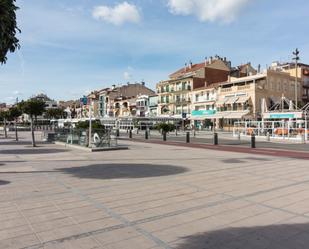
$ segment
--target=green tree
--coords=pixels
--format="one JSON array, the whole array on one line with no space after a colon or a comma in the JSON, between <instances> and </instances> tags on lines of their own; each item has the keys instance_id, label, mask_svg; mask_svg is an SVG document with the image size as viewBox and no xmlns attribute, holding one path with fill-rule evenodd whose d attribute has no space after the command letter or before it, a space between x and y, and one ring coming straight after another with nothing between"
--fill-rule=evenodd
<instances>
[{"instance_id":1,"label":"green tree","mask_svg":"<svg viewBox=\"0 0 309 249\"><path fill-rule=\"evenodd\" d=\"M19 109L21 108L19 108L15 106L16 107L11 107L9 110L9 119L10 121L14 121L15 129L15 140L17 141L19 140L18 137L17 120L19 116L20 117L22 115L22 111Z\"/></svg>"},{"instance_id":2,"label":"green tree","mask_svg":"<svg viewBox=\"0 0 309 249\"><path fill-rule=\"evenodd\" d=\"M174 131L176 128L175 124L167 123L161 123L157 124L155 128L160 131L165 132L165 133Z\"/></svg>"},{"instance_id":3,"label":"green tree","mask_svg":"<svg viewBox=\"0 0 309 249\"><path fill-rule=\"evenodd\" d=\"M50 109L46 110L45 114L46 118L51 119L59 119L64 117L65 115L64 109L60 108L52 108L54 109Z\"/></svg>"},{"instance_id":4,"label":"green tree","mask_svg":"<svg viewBox=\"0 0 309 249\"><path fill-rule=\"evenodd\" d=\"M7 57L7 53L10 52L15 52L15 50L20 48L19 39L15 36L22 31L17 27L16 16L16 11L18 8L15 4L15 0L0 0L0 62L1 64L6 63Z\"/></svg>"},{"instance_id":5,"label":"green tree","mask_svg":"<svg viewBox=\"0 0 309 249\"><path fill-rule=\"evenodd\" d=\"M89 129L89 121L78 121L80 122L76 123L75 128L78 129ZM96 121L92 121L92 129L99 129L103 130L106 128L99 122L101 121L94 120Z\"/></svg>"},{"instance_id":6,"label":"green tree","mask_svg":"<svg viewBox=\"0 0 309 249\"><path fill-rule=\"evenodd\" d=\"M4 126L4 135L6 139L8 137L7 132L7 122L9 118L9 111L7 110L4 110L0 111L0 117L3 122Z\"/></svg>"},{"instance_id":7,"label":"green tree","mask_svg":"<svg viewBox=\"0 0 309 249\"><path fill-rule=\"evenodd\" d=\"M45 110L45 102L41 100L33 99L28 99L30 100L20 102L19 105L20 110L24 113L29 115L30 119L31 130L32 142L32 146L35 147L36 145L35 140L33 122L34 124L34 118L36 121L37 117L43 114Z\"/></svg>"}]
</instances>

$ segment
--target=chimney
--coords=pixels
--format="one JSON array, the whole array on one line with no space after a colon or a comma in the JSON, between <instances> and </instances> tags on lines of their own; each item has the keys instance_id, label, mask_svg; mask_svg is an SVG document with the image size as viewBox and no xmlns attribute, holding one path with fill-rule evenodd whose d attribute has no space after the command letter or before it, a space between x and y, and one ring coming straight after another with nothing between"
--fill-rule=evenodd
<instances>
[{"instance_id":1,"label":"chimney","mask_svg":"<svg viewBox=\"0 0 309 249\"><path fill-rule=\"evenodd\" d=\"M192 69L192 65L193 65L191 60L189 63L189 68Z\"/></svg>"},{"instance_id":2,"label":"chimney","mask_svg":"<svg viewBox=\"0 0 309 249\"><path fill-rule=\"evenodd\" d=\"M211 55L208 60L210 65L211 64L212 64L213 57Z\"/></svg>"},{"instance_id":3,"label":"chimney","mask_svg":"<svg viewBox=\"0 0 309 249\"><path fill-rule=\"evenodd\" d=\"M258 68L258 73L262 72L261 71L261 65L259 63Z\"/></svg>"},{"instance_id":4,"label":"chimney","mask_svg":"<svg viewBox=\"0 0 309 249\"><path fill-rule=\"evenodd\" d=\"M112 85L112 90L114 90L116 86L117 85Z\"/></svg>"},{"instance_id":5,"label":"chimney","mask_svg":"<svg viewBox=\"0 0 309 249\"><path fill-rule=\"evenodd\" d=\"M145 82L143 81L141 82L142 86L145 86Z\"/></svg>"},{"instance_id":6,"label":"chimney","mask_svg":"<svg viewBox=\"0 0 309 249\"><path fill-rule=\"evenodd\" d=\"M187 63L185 63L185 73L187 70Z\"/></svg>"},{"instance_id":7,"label":"chimney","mask_svg":"<svg viewBox=\"0 0 309 249\"><path fill-rule=\"evenodd\" d=\"M205 57L205 68L207 65L207 57Z\"/></svg>"}]
</instances>

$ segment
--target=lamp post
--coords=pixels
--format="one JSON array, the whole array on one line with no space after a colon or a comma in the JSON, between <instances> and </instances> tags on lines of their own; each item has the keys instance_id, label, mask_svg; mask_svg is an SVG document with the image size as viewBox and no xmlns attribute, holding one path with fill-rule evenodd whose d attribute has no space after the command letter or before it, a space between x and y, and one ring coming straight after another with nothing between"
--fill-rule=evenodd
<instances>
[{"instance_id":1,"label":"lamp post","mask_svg":"<svg viewBox=\"0 0 309 249\"><path fill-rule=\"evenodd\" d=\"M91 114L92 110L91 111L92 107L91 109L92 105L92 101L90 99L89 112L89 137L88 145L89 149L91 146L91 142L92 138L91 140L92 132L92 112Z\"/></svg>"},{"instance_id":2,"label":"lamp post","mask_svg":"<svg viewBox=\"0 0 309 249\"><path fill-rule=\"evenodd\" d=\"M298 108L298 67L297 69L298 65L298 61L300 60L299 53L300 53L298 49L296 47L296 49L293 53L293 55L296 56L292 59L295 60L295 74L296 72L295 77L295 101L296 111Z\"/></svg>"}]
</instances>

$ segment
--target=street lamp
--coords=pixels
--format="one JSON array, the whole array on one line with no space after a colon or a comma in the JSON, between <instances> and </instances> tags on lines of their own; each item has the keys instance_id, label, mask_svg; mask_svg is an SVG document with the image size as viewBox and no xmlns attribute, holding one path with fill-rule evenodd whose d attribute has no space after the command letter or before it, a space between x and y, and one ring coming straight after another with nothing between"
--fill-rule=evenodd
<instances>
[{"instance_id":1,"label":"street lamp","mask_svg":"<svg viewBox=\"0 0 309 249\"><path fill-rule=\"evenodd\" d=\"M295 78L295 101L296 111L298 108L298 67L297 69L298 65L298 61L300 60L299 53L300 53L298 49L296 47L296 49L293 53L294 57L295 56L293 59L295 62L295 73L296 71Z\"/></svg>"},{"instance_id":2,"label":"street lamp","mask_svg":"<svg viewBox=\"0 0 309 249\"><path fill-rule=\"evenodd\" d=\"M89 134L88 147L91 148L92 144L91 145L92 139L92 101L90 98L89 111Z\"/></svg>"}]
</instances>

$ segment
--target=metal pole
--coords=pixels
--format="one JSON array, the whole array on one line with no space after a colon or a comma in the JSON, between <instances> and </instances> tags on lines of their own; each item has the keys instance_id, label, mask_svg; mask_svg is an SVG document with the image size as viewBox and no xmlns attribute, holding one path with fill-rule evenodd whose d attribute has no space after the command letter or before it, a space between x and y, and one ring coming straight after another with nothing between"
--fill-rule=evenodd
<instances>
[{"instance_id":1,"label":"metal pole","mask_svg":"<svg viewBox=\"0 0 309 249\"><path fill-rule=\"evenodd\" d=\"M145 139L148 140L148 132L146 128L145 133Z\"/></svg>"},{"instance_id":2,"label":"metal pole","mask_svg":"<svg viewBox=\"0 0 309 249\"><path fill-rule=\"evenodd\" d=\"M163 141L166 141L167 140L167 136L165 135L167 135L166 131L163 131Z\"/></svg>"},{"instance_id":3,"label":"metal pole","mask_svg":"<svg viewBox=\"0 0 309 249\"><path fill-rule=\"evenodd\" d=\"M89 136L88 147L91 147L91 143L92 129L92 114L91 112L92 102L90 99L89 114Z\"/></svg>"},{"instance_id":4,"label":"metal pole","mask_svg":"<svg viewBox=\"0 0 309 249\"><path fill-rule=\"evenodd\" d=\"M130 127L129 133L129 137L131 140L132 136L132 129Z\"/></svg>"},{"instance_id":5,"label":"metal pole","mask_svg":"<svg viewBox=\"0 0 309 249\"><path fill-rule=\"evenodd\" d=\"M307 116L307 110L305 113L305 141L309 140L308 139L308 133L307 128L308 130Z\"/></svg>"},{"instance_id":6,"label":"metal pole","mask_svg":"<svg viewBox=\"0 0 309 249\"><path fill-rule=\"evenodd\" d=\"M256 148L255 140L255 136L254 132L251 136L251 148Z\"/></svg>"},{"instance_id":7,"label":"metal pole","mask_svg":"<svg viewBox=\"0 0 309 249\"><path fill-rule=\"evenodd\" d=\"M296 57L292 58L295 60L295 74L296 72L295 77L295 99L296 111L298 108L298 67L297 69L298 65L298 62L300 58L299 57L299 51L296 47L296 49L293 53L293 55Z\"/></svg>"},{"instance_id":8,"label":"metal pole","mask_svg":"<svg viewBox=\"0 0 309 249\"><path fill-rule=\"evenodd\" d=\"M186 132L186 143L190 143L190 132Z\"/></svg>"}]
</instances>

